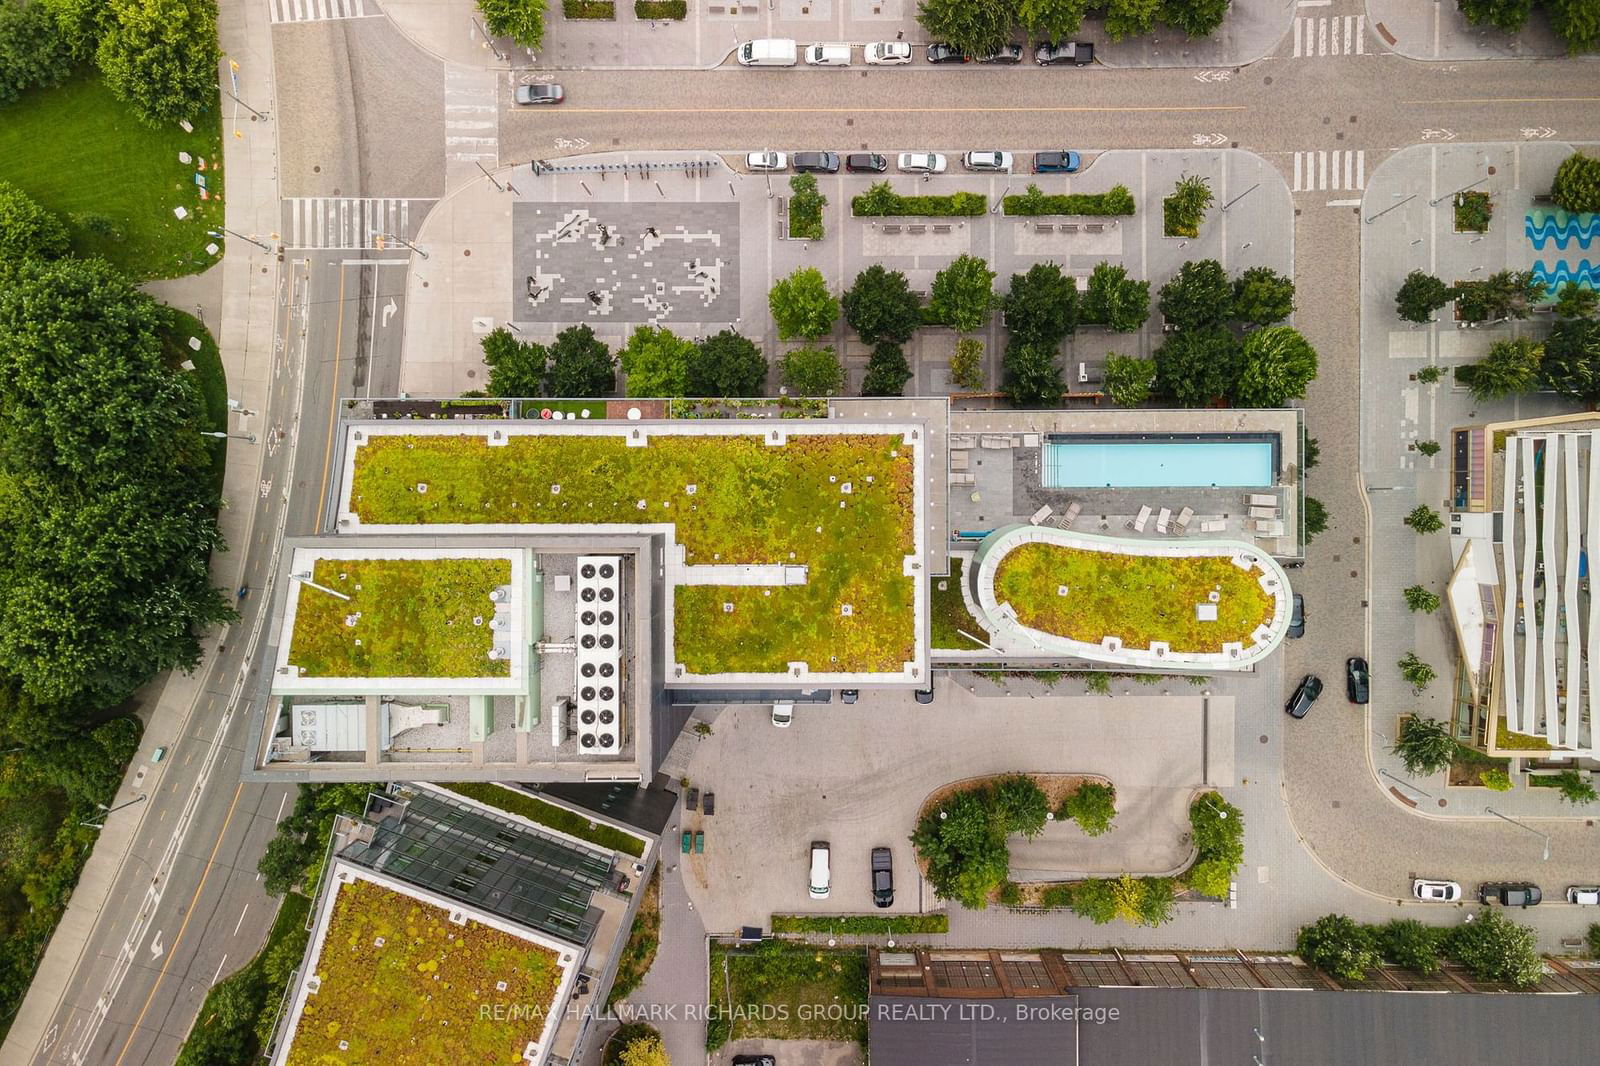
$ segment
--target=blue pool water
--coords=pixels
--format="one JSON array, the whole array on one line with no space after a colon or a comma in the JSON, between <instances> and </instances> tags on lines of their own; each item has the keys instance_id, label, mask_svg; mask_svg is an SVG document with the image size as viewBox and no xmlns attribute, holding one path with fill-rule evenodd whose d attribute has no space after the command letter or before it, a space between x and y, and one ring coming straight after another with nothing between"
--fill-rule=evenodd
<instances>
[{"instance_id":1,"label":"blue pool water","mask_svg":"<svg viewBox=\"0 0 1600 1066\"><path fill-rule=\"evenodd\" d=\"M1269 441L1228 441L1174 440L1124 442L1092 441L1044 444L1042 481L1046 488L1132 487L1269 487L1274 483L1273 446Z\"/></svg>"}]
</instances>

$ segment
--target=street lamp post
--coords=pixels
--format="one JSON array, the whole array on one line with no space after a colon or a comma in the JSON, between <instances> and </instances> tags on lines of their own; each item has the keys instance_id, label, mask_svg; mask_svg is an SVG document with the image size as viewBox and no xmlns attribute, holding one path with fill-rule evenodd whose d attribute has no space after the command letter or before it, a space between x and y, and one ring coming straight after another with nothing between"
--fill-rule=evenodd
<instances>
[{"instance_id":1,"label":"street lamp post","mask_svg":"<svg viewBox=\"0 0 1600 1066\"><path fill-rule=\"evenodd\" d=\"M402 244L425 259L429 258L428 253L416 245L406 238L398 234L387 233L378 235L387 240L393 240Z\"/></svg>"},{"instance_id":2,"label":"street lamp post","mask_svg":"<svg viewBox=\"0 0 1600 1066\"><path fill-rule=\"evenodd\" d=\"M1221 211L1225 212L1230 207L1246 196L1251 192L1260 187L1260 181L1242 193L1228 201L1222 206Z\"/></svg>"},{"instance_id":3,"label":"street lamp post","mask_svg":"<svg viewBox=\"0 0 1600 1066\"><path fill-rule=\"evenodd\" d=\"M221 240L225 234L234 236L253 244L268 252L273 251L271 246L253 238L224 227L220 230L207 230L208 235Z\"/></svg>"},{"instance_id":4,"label":"street lamp post","mask_svg":"<svg viewBox=\"0 0 1600 1066\"><path fill-rule=\"evenodd\" d=\"M116 811L143 801L147 799L147 794L140 794L134 798L111 808L99 803L94 804L104 812L102 818ZM98 823L83 821L79 821L79 825L92 828L103 828L104 821Z\"/></svg>"},{"instance_id":5,"label":"street lamp post","mask_svg":"<svg viewBox=\"0 0 1600 1066\"><path fill-rule=\"evenodd\" d=\"M1390 773L1385 768L1379 768L1377 772L1380 776L1387 778L1404 788L1418 793L1425 797L1432 798L1432 794L1428 793L1414 785L1401 779Z\"/></svg>"},{"instance_id":6,"label":"street lamp post","mask_svg":"<svg viewBox=\"0 0 1600 1066\"><path fill-rule=\"evenodd\" d=\"M506 56L498 49L493 40L476 18L472 18L471 21L478 31L483 40L483 44L492 51L501 62L506 62Z\"/></svg>"},{"instance_id":7,"label":"street lamp post","mask_svg":"<svg viewBox=\"0 0 1600 1066\"><path fill-rule=\"evenodd\" d=\"M1411 199L1415 199L1418 194L1411 194L1400 200L1396 203L1374 215L1365 218L1364 222L1369 225L1378 218L1403 205Z\"/></svg>"},{"instance_id":8,"label":"street lamp post","mask_svg":"<svg viewBox=\"0 0 1600 1066\"><path fill-rule=\"evenodd\" d=\"M244 440L252 444L257 443L257 439L254 434L242 433L236 433L220 431L201 431L201 435L218 439L224 439L231 438Z\"/></svg>"},{"instance_id":9,"label":"street lamp post","mask_svg":"<svg viewBox=\"0 0 1600 1066\"><path fill-rule=\"evenodd\" d=\"M1542 861L1548 861L1550 854L1549 836L1523 823L1490 808L1486 807L1485 812L1541 837L1543 844L1543 850Z\"/></svg>"},{"instance_id":10,"label":"street lamp post","mask_svg":"<svg viewBox=\"0 0 1600 1066\"><path fill-rule=\"evenodd\" d=\"M1487 181L1489 177L1485 177L1444 196L1429 200L1429 206L1432 207L1446 199L1450 199Z\"/></svg>"}]
</instances>

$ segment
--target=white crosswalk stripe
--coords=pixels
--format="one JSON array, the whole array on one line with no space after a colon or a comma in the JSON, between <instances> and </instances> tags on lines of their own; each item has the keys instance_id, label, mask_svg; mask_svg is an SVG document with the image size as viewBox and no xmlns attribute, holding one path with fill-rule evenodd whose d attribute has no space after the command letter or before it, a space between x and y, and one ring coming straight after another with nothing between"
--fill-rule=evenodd
<instances>
[{"instance_id":1,"label":"white crosswalk stripe","mask_svg":"<svg viewBox=\"0 0 1600 1066\"><path fill-rule=\"evenodd\" d=\"M293 248L370 249L380 247L380 236L396 235L412 239L410 198L354 198L308 197L284 199L285 220L284 229L287 246ZM419 210L417 217L419 223L425 211ZM391 240L386 243L392 248L397 243Z\"/></svg>"},{"instance_id":2,"label":"white crosswalk stripe","mask_svg":"<svg viewBox=\"0 0 1600 1066\"><path fill-rule=\"evenodd\" d=\"M1294 23L1293 58L1303 58L1365 54L1365 15L1295 18Z\"/></svg>"},{"instance_id":3,"label":"white crosswalk stripe","mask_svg":"<svg viewBox=\"0 0 1600 1066\"><path fill-rule=\"evenodd\" d=\"M1342 190L1359 191L1364 189L1365 175L1364 150L1336 150L1332 151L1307 151L1294 153L1292 192Z\"/></svg>"},{"instance_id":4,"label":"white crosswalk stripe","mask_svg":"<svg viewBox=\"0 0 1600 1066\"><path fill-rule=\"evenodd\" d=\"M270 19L272 24L299 22L341 20L383 17L380 11L367 9L366 0L268 0Z\"/></svg>"},{"instance_id":5,"label":"white crosswalk stripe","mask_svg":"<svg viewBox=\"0 0 1600 1066\"><path fill-rule=\"evenodd\" d=\"M478 166L493 171L498 163L498 109L496 93L496 77L492 72L461 70L452 66L446 69L445 100L445 135L447 179L452 187L461 180L471 180L479 175Z\"/></svg>"}]
</instances>

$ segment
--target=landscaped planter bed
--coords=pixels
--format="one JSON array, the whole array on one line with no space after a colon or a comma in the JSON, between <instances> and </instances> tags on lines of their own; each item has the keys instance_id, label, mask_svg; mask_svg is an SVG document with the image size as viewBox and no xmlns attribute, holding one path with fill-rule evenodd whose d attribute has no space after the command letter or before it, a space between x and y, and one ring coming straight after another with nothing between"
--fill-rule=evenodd
<instances>
[{"instance_id":1,"label":"landscaped planter bed","mask_svg":"<svg viewBox=\"0 0 1600 1066\"><path fill-rule=\"evenodd\" d=\"M563 0L562 9L563 16L570 20L615 20L615 3L611 0Z\"/></svg>"},{"instance_id":2,"label":"landscaped planter bed","mask_svg":"<svg viewBox=\"0 0 1600 1066\"><path fill-rule=\"evenodd\" d=\"M1023 194L1006 195L1003 199L1003 212L1008 216L1070 215L1087 216L1126 216L1135 214L1136 202L1126 187L1119 185L1104 193L1045 194L1033 185Z\"/></svg>"},{"instance_id":3,"label":"landscaped planter bed","mask_svg":"<svg viewBox=\"0 0 1600 1066\"><path fill-rule=\"evenodd\" d=\"M684 20L687 15L687 0L635 0L634 11L637 18L644 20Z\"/></svg>"}]
</instances>

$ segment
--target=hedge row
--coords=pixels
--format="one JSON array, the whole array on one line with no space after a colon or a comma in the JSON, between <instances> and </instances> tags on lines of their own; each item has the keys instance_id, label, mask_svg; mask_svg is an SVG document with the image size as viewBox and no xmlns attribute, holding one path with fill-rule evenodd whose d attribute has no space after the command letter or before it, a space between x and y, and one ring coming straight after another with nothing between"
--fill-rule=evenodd
<instances>
[{"instance_id":1,"label":"hedge row","mask_svg":"<svg viewBox=\"0 0 1600 1066\"><path fill-rule=\"evenodd\" d=\"M578 20L615 20L615 5L613 0L563 0L562 9L564 18Z\"/></svg>"},{"instance_id":2,"label":"hedge row","mask_svg":"<svg viewBox=\"0 0 1600 1066\"><path fill-rule=\"evenodd\" d=\"M606 824L594 822L582 815L543 801L523 792L487 782L460 782L456 783L438 783L438 787L600 846L640 857L644 854L644 842L638 838Z\"/></svg>"},{"instance_id":3,"label":"hedge row","mask_svg":"<svg viewBox=\"0 0 1600 1066\"><path fill-rule=\"evenodd\" d=\"M980 194L962 191L949 195L904 196L893 191L887 182L874 184L866 193L852 197L852 213L857 217L909 216L946 217L981 217L988 209L987 197Z\"/></svg>"},{"instance_id":4,"label":"hedge row","mask_svg":"<svg viewBox=\"0 0 1600 1066\"><path fill-rule=\"evenodd\" d=\"M634 11L637 18L646 20L653 19L684 20L687 16L687 0L635 0Z\"/></svg>"},{"instance_id":5,"label":"hedge row","mask_svg":"<svg viewBox=\"0 0 1600 1066\"><path fill-rule=\"evenodd\" d=\"M1120 216L1133 215L1136 210L1135 198L1125 186L1119 185L1104 193L1084 194L1080 193L1052 195L1045 194L1035 185L1030 185L1024 194L1006 196L1003 200L1004 213L1009 216L1064 215L1093 216Z\"/></svg>"},{"instance_id":6,"label":"hedge row","mask_svg":"<svg viewBox=\"0 0 1600 1066\"><path fill-rule=\"evenodd\" d=\"M771 917L773 933L816 933L840 935L881 935L944 934L949 932L949 919L946 913L886 916L866 915L810 915L776 914Z\"/></svg>"}]
</instances>

